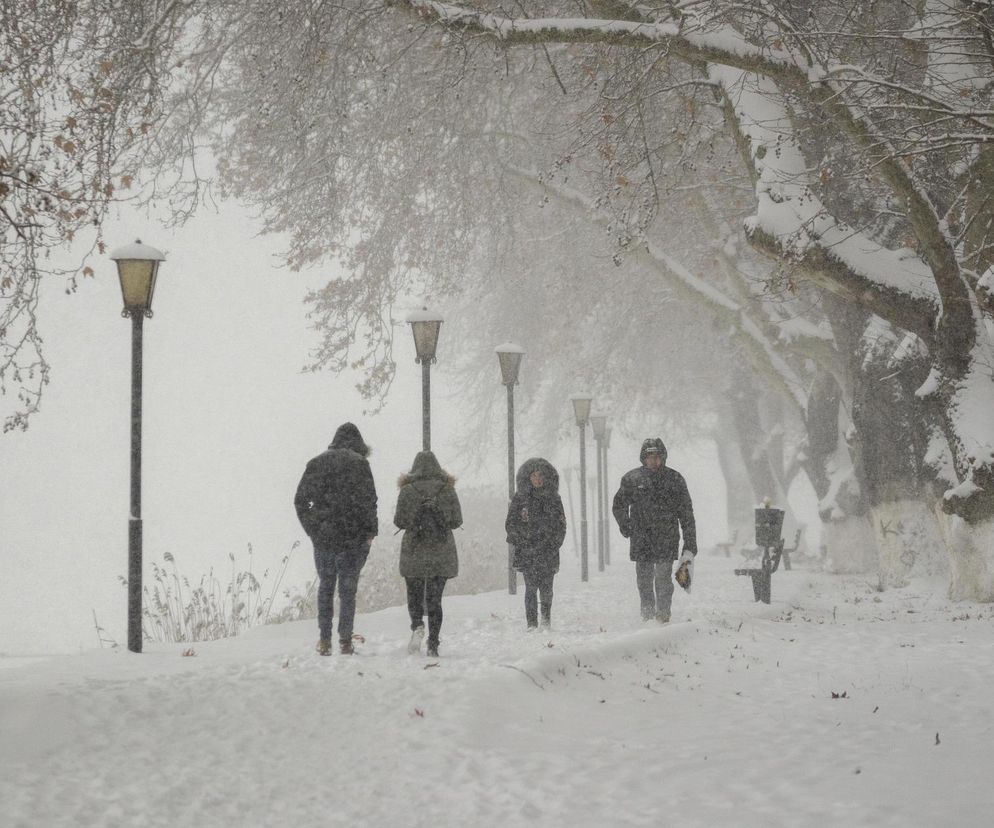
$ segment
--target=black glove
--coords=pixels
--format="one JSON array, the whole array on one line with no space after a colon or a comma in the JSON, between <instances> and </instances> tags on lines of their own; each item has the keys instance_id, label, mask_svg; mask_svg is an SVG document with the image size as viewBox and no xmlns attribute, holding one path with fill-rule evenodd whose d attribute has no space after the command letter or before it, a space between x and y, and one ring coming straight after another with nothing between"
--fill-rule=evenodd
<instances>
[{"instance_id":1,"label":"black glove","mask_svg":"<svg viewBox=\"0 0 994 828\"><path fill-rule=\"evenodd\" d=\"M619 524L619 530L621 534L625 539L630 538L631 534L631 528L629 523Z\"/></svg>"}]
</instances>

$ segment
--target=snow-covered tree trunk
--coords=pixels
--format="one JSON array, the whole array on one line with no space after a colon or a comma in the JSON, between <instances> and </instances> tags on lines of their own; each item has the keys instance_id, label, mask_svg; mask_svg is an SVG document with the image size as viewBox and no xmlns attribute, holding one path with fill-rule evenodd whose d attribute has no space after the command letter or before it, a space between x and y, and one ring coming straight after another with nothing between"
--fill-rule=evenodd
<instances>
[{"instance_id":1,"label":"snow-covered tree trunk","mask_svg":"<svg viewBox=\"0 0 994 828\"><path fill-rule=\"evenodd\" d=\"M942 513L939 517L939 524L950 561L950 578L949 595L952 600L965 600L983 602L994 602L994 520L981 521L973 524L968 523L958 516Z\"/></svg>"},{"instance_id":2,"label":"snow-covered tree trunk","mask_svg":"<svg viewBox=\"0 0 994 828\"><path fill-rule=\"evenodd\" d=\"M949 552L942 526L949 521L949 517L936 512L934 507L921 498L895 499L880 502L870 507L869 519L872 526L878 552L878 575L881 588L895 588L905 586L911 577L930 575L949 574L953 557Z\"/></svg>"}]
</instances>

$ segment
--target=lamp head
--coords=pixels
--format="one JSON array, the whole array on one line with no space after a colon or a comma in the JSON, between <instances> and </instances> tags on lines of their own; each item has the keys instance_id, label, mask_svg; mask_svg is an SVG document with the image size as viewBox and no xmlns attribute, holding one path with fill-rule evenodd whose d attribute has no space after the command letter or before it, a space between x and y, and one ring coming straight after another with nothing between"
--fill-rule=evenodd
<instances>
[{"instance_id":1,"label":"lamp head","mask_svg":"<svg viewBox=\"0 0 994 828\"><path fill-rule=\"evenodd\" d=\"M416 311L408 315L406 321L411 324L416 347L416 363L429 364L436 361L436 352L439 332L443 319L440 314L423 307L420 311Z\"/></svg>"},{"instance_id":2,"label":"lamp head","mask_svg":"<svg viewBox=\"0 0 994 828\"><path fill-rule=\"evenodd\" d=\"M512 342L507 342L498 346L495 350L498 356L502 378L502 383L507 386L518 384L518 375L521 362L525 352L522 347Z\"/></svg>"},{"instance_id":3,"label":"lamp head","mask_svg":"<svg viewBox=\"0 0 994 828\"><path fill-rule=\"evenodd\" d=\"M571 400L577 425L581 427L585 427L589 419L592 400L592 396L588 393L584 392L580 392L572 395Z\"/></svg>"},{"instance_id":4,"label":"lamp head","mask_svg":"<svg viewBox=\"0 0 994 828\"><path fill-rule=\"evenodd\" d=\"M151 317L154 292L160 262L165 260L165 255L160 251L137 240L133 243L119 248L111 253L110 258L116 262L122 294L123 304L122 316L128 317L138 314Z\"/></svg>"}]
</instances>

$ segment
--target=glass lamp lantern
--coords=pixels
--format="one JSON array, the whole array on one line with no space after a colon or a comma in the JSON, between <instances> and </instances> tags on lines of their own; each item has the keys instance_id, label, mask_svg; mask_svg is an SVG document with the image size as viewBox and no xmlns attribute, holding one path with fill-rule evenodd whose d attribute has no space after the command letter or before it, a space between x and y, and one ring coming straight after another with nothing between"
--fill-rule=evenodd
<instances>
[{"instance_id":1,"label":"glass lamp lantern","mask_svg":"<svg viewBox=\"0 0 994 828\"><path fill-rule=\"evenodd\" d=\"M577 426L584 427L589 422L592 400L592 396L588 393L584 392L580 392L572 395L571 399Z\"/></svg>"},{"instance_id":2,"label":"glass lamp lantern","mask_svg":"<svg viewBox=\"0 0 994 828\"><path fill-rule=\"evenodd\" d=\"M440 328L443 319L441 315L424 307L420 311L416 311L407 316L406 321L411 324L416 348L416 363L429 364L436 362L436 352Z\"/></svg>"},{"instance_id":3,"label":"glass lamp lantern","mask_svg":"<svg viewBox=\"0 0 994 828\"><path fill-rule=\"evenodd\" d=\"M503 384L509 386L518 384L518 376L521 362L525 352L522 347L512 342L507 342L498 346L495 350L498 356Z\"/></svg>"},{"instance_id":4,"label":"glass lamp lantern","mask_svg":"<svg viewBox=\"0 0 994 828\"><path fill-rule=\"evenodd\" d=\"M159 265L166 258L162 252L137 240L132 244L124 246L113 251L110 258L116 262L122 295L123 303L122 315L126 317L138 314L148 317L152 317L152 304Z\"/></svg>"}]
</instances>

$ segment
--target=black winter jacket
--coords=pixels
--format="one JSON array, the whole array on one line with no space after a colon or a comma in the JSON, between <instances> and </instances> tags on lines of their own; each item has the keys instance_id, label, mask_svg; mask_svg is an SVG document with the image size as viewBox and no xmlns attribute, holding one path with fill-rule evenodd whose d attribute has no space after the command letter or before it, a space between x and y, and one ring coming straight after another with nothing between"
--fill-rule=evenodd
<instances>
[{"instance_id":1,"label":"black winter jacket","mask_svg":"<svg viewBox=\"0 0 994 828\"><path fill-rule=\"evenodd\" d=\"M296 490L294 504L298 518L304 530L315 543L335 547L352 547L376 536L378 531L376 490L367 457L370 449L365 444L357 427L351 423L345 423L338 429L328 450L309 461Z\"/></svg>"},{"instance_id":2,"label":"black winter jacket","mask_svg":"<svg viewBox=\"0 0 994 828\"><path fill-rule=\"evenodd\" d=\"M696 528L691 498L683 476L675 470L665 466L654 472L643 465L626 473L614 498L612 511L622 535L630 539L630 559L634 561L656 561L675 560L679 555L680 536L682 531L684 548L696 554Z\"/></svg>"},{"instance_id":3,"label":"black winter jacket","mask_svg":"<svg viewBox=\"0 0 994 828\"><path fill-rule=\"evenodd\" d=\"M554 467L542 458L531 458L522 464L516 475L517 490L510 503L505 523L507 542L514 546L513 564L516 570L534 572L538 574L558 572L560 563L560 550L566 534L566 522L562 501L558 491L559 477ZM544 484L537 488L532 485L529 478L534 470L542 471Z\"/></svg>"}]
</instances>

